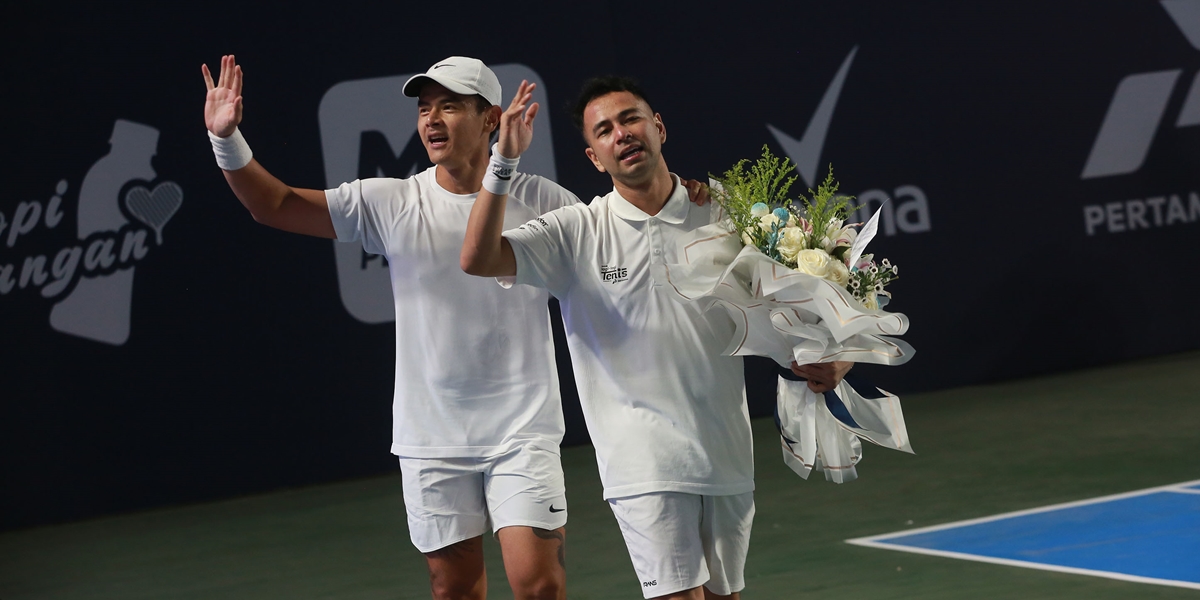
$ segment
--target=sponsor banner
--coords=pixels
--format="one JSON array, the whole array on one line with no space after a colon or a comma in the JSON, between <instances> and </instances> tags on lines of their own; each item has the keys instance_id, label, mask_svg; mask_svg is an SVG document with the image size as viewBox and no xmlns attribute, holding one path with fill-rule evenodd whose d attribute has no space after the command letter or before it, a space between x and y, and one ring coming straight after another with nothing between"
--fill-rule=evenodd
<instances>
[{"instance_id":1,"label":"sponsor banner","mask_svg":"<svg viewBox=\"0 0 1200 600\"><path fill-rule=\"evenodd\" d=\"M259 162L288 186L321 189L361 177L405 177L430 165L415 130L416 102L398 91L407 77L450 55L475 55L493 65L508 98L521 79L538 83L535 140L520 169L553 178L586 200L612 189L587 158L567 107L587 76L615 73L638 78L669 132L663 153L672 172L701 181L768 147L797 164L796 192L816 186L832 166L843 193L855 196L860 221L880 209L879 234L867 250L904 266L891 307L910 316L915 359L898 369L864 368L871 379L895 394L986 382L1195 349L1200 315L1146 321L1193 258L1200 227L1200 9L1190 0L1132 3L1026 1L984 6L952 2L827 4L763 2L720 11L684 11L647 3L636 20L617 10L538 1L523 7L520 33L493 19L494 5L469 1L431 19L403 6L353 2L317 9L247 6L224 34L180 8L159 10L153 27L108 4L85 13L35 6L0 26L27 57L6 72L10 115L0 126L9 145L0 200L0 398L7 413L0 425L0 474L13 490L0 501L0 529L388 471L395 318L385 260L348 245L289 235L254 223L216 168L203 127L201 61L215 68L222 53L235 52L245 71L243 131ZM569 443L587 442L560 322L554 320ZM750 360L747 383L752 415L769 414L776 390L770 362ZM601 276L615 284L631 276L625 264L602 264ZM278 44L277 31L295 32L316 44ZM467 36L457 20L490 24ZM1045 341L1074 339L1067 353ZM991 324L986 339L966 322Z\"/></svg>"},{"instance_id":2,"label":"sponsor banner","mask_svg":"<svg viewBox=\"0 0 1200 600\"><path fill-rule=\"evenodd\" d=\"M0 212L0 235L4 234L4 259L0 261L0 297L12 294L36 294L52 304L47 326L61 333L111 345L122 346L129 337L135 265L164 242L163 229L182 205L183 190L173 181L159 181L152 165L160 131L151 126L118 119L113 126L110 152L97 160L83 176L73 208L76 235L58 229L64 222L64 197L72 186L67 178L57 182L53 194L44 202L35 199L16 202L10 217Z\"/></svg>"}]
</instances>

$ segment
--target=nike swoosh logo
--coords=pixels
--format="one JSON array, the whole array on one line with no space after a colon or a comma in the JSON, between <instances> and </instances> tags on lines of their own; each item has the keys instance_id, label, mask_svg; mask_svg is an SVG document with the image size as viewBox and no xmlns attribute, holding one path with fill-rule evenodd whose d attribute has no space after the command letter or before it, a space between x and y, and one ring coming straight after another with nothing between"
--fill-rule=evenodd
<instances>
[{"instance_id":1,"label":"nike swoosh logo","mask_svg":"<svg viewBox=\"0 0 1200 600\"><path fill-rule=\"evenodd\" d=\"M556 513L565 511L567 509L556 509L552 504L549 508L550 513Z\"/></svg>"},{"instance_id":2,"label":"nike swoosh logo","mask_svg":"<svg viewBox=\"0 0 1200 600\"><path fill-rule=\"evenodd\" d=\"M436 65L432 68L435 69L445 67L449 67L454 66L456 65L452 64L446 63L448 64L442 64Z\"/></svg>"},{"instance_id":3,"label":"nike swoosh logo","mask_svg":"<svg viewBox=\"0 0 1200 600\"><path fill-rule=\"evenodd\" d=\"M856 45L845 59L826 91L801 138L797 140L771 125L767 124L769 130L787 154L796 165L797 171L809 187L815 187L817 170L830 122L847 75L858 48Z\"/></svg>"}]
</instances>

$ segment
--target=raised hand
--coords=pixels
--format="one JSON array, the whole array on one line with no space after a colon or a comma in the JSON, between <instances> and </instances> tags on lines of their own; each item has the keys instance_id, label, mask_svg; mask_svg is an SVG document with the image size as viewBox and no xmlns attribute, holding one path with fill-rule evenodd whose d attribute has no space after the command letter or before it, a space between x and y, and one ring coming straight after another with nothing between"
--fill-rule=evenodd
<instances>
[{"instance_id":1,"label":"raised hand","mask_svg":"<svg viewBox=\"0 0 1200 600\"><path fill-rule=\"evenodd\" d=\"M242 98L241 94L243 77L241 67L237 65L233 55L222 56L218 80L215 86L207 64L202 64L202 71L207 87L207 92L204 115L206 127L214 134L220 137L226 137L232 134L242 119Z\"/></svg>"},{"instance_id":2,"label":"raised hand","mask_svg":"<svg viewBox=\"0 0 1200 600\"><path fill-rule=\"evenodd\" d=\"M537 85L523 80L512 100L509 107L501 116L498 143L499 155L508 158L517 158L530 146L532 139L532 123L539 109L539 104L535 102L531 104L532 94Z\"/></svg>"}]
</instances>

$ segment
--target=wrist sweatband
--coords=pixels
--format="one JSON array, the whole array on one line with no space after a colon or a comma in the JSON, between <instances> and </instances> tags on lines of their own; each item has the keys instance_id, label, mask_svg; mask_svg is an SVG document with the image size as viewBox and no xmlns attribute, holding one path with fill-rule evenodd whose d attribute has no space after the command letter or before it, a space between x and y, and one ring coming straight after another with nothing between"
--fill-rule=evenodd
<instances>
[{"instance_id":1,"label":"wrist sweatband","mask_svg":"<svg viewBox=\"0 0 1200 600\"><path fill-rule=\"evenodd\" d=\"M250 148L239 130L235 129L228 137L219 137L210 130L208 133L218 165L222 170L231 171L241 169L249 163L253 156Z\"/></svg>"},{"instance_id":2,"label":"wrist sweatband","mask_svg":"<svg viewBox=\"0 0 1200 600\"><path fill-rule=\"evenodd\" d=\"M516 168L519 162L519 158L508 158L501 156L498 150L498 144L493 144L491 158L482 184L484 189L498 196L508 195L512 178L516 172Z\"/></svg>"}]
</instances>

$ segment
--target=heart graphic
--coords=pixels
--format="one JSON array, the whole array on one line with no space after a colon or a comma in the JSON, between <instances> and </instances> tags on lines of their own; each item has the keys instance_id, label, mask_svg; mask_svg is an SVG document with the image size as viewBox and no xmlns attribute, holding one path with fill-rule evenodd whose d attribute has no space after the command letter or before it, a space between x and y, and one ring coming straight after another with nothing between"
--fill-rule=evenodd
<instances>
[{"instance_id":1,"label":"heart graphic","mask_svg":"<svg viewBox=\"0 0 1200 600\"><path fill-rule=\"evenodd\" d=\"M129 189L125 197L125 204L130 213L140 221L149 226L155 231L158 245L162 245L162 229L180 207L182 203L183 192L179 185L173 182L165 182L158 185L151 191L144 187L138 186Z\"/></svg>"}]
</instances>

